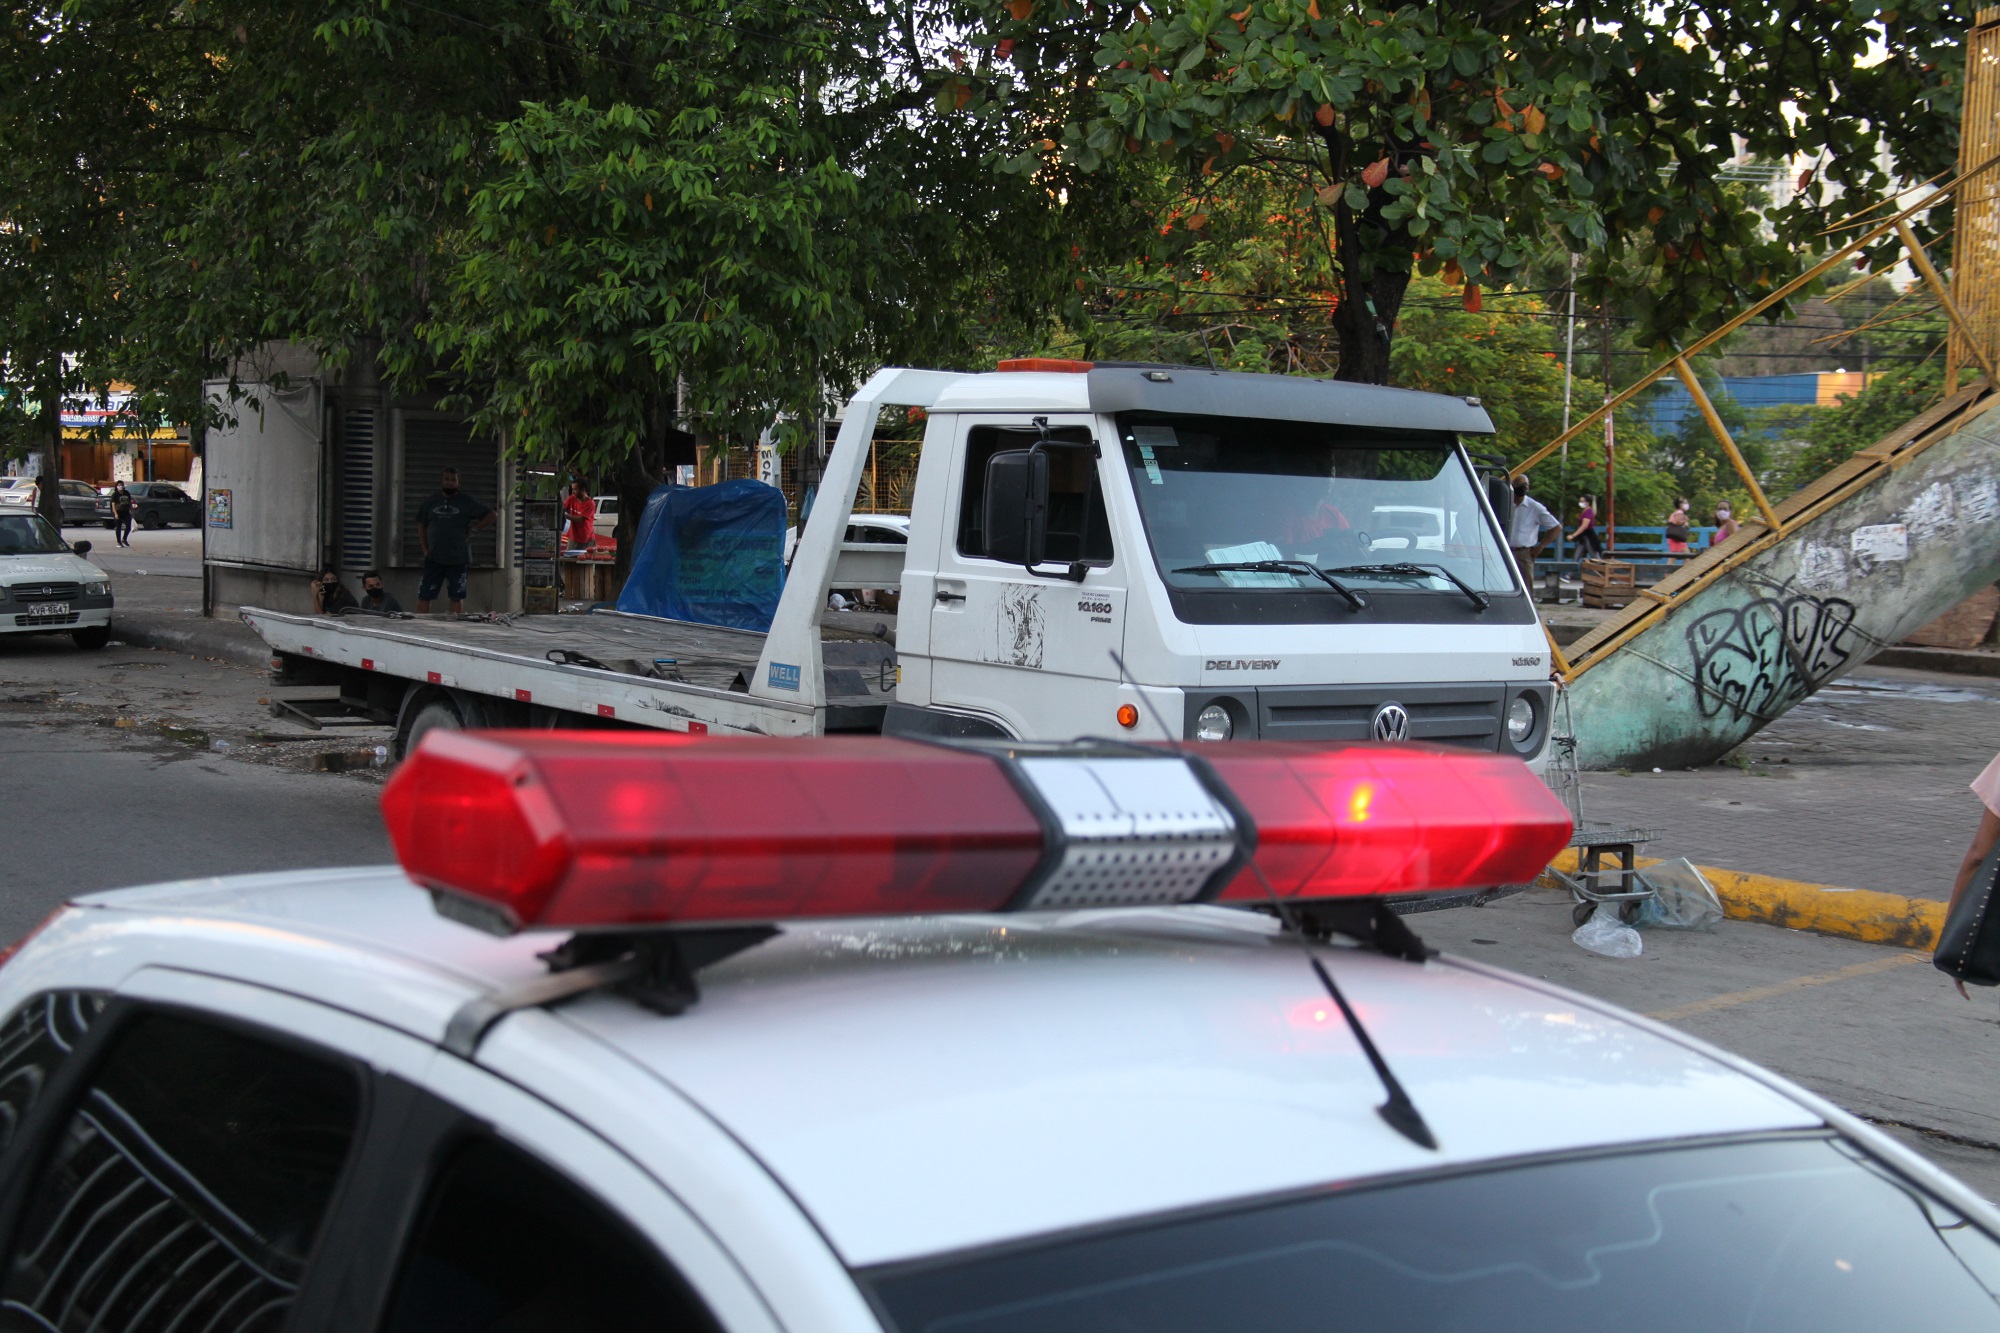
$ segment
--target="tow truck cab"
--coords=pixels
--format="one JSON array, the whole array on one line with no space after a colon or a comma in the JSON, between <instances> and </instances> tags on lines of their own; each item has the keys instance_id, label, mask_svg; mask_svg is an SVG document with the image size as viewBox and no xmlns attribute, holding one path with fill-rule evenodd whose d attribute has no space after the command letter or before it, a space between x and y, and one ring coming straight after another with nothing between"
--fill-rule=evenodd
<instances>
[{"instance_id":1,"label":"tow truck cab","mask_svg":"<svg viewBox=\"0 0 2000 1333\"><path fill-rule=\"evenodd\" d=\"M857 410L921 395L928 417L901 577L898 686L883 726L888 734L1043 738L1101 734L1149 738L1443 741L1539 760L1550 726L1549 648L1467 444L1494 431L1478 400L1294 377L1149 366L1055 363L1069 368L926 377L927 393L857 398Z\"/></svg>"}]
</instances>

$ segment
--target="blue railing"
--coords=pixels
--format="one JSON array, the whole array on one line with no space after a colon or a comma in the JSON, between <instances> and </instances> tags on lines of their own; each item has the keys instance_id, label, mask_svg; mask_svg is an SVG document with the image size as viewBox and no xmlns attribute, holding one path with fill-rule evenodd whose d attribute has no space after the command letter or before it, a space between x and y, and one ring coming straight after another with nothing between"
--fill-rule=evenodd
<instances>
[{"instance_id":1,"label":"blue railing","mask_svg":"<svg viewBox=\"0 0 2000 1333\"><path fill-rule=\"evenodd\" d=\"M1616 530L1616 543L1609 552L1614 558L1632 560L1664 559L1669 557L1664 526L1631 526L1620 524ZM1545 557L1559 561L1569 561L1577 558L1576 546L1568 541L1565 529L1544 552ZM1701 553L1711 545L1716 528L1711 527L1690 527L1688 544L1691 554Z\"/></svg>"}]
</instances>

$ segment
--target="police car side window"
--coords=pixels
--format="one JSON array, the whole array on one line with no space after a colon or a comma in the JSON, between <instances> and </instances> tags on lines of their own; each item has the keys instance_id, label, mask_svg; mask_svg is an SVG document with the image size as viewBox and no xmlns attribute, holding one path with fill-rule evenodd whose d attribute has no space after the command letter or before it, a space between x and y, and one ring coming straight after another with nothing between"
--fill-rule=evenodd
<instances>
[{"instance_id":1,"label":"police car side window","mask_svg":"<svg viewBox=\"0 0 2000 1333\"><path fill-rule=\"evenodd\" d=\"M434 1184L404 1261L383 1333L508 1333L549 1330L564 1333L622 1333L626 1330L716 1330L705 1307L646 1241L576 1186L521 1151L494 1139L468 1140L454 1152Z\"/></svg>"},{"instance_id":2,"label":"police car side window","mask_svg":"<svg viewBox=\"0 0 2000 1333\"><path fill-rule=\"evenodd\" d=\"M36 1103L57 1066L81 1038L104 1007L108 997L101 992L65 991L40 994L19 1007L0 1029L0 1152L11 1144L24 1117Z\"/></svg>"},{"instance_id":3,"label":"police car side window","mask_svg":"<svg viewBox=\"0 0 2000 1333\"><path fill-rule=\"evenodd\" d=\"M289 1312L357 1130L361 1092L356 1073L338 1062L176 1014L147 1012L121 1026L42 1163L8 1253L0 1296L0 1328L276 1330Z\"/></svg>"}]
</instances>

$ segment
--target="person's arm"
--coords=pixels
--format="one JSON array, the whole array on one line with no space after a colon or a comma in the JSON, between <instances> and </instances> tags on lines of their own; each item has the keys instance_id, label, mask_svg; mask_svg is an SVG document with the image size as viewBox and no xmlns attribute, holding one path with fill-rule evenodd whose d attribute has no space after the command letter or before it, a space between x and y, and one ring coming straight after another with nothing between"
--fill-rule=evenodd
<instances>
[{"instance_id":1,"label":"person's arm","mask_svg":"<svg viewBox=\"0 0 2000 1333\"><path fill-rule=\"evenodd\" d=\"M1561 529L1561 523L1543 506L1538 522L1537 542L1534 549L1538 554L1548 546L1552 538L1552 534Z\"/></svg>"},{"instance_id":2,"label":"person's arm","mask_svg":"<svg viewBox=\"0 0 2000 1333\"><path fill-rule=\"evenodd\" d=\"M2000 816L1989 810L1982 810L1982 818L1955 879L1950 904L1955 904L1966 890L1979 866L2000 842Z\"/></svg>"},{"instance_id":3,"label":"person's arm","mask_svg":"<svg viewBox=\"0 0 2000 1333\"><path fill-rule=\"evenodd\" d=\"M417 519L421 556L427 560L430 550L430 545L428 533L428 525L429 507L427 503L424 508L420 509Z\"/></svg>"}]
</instances>

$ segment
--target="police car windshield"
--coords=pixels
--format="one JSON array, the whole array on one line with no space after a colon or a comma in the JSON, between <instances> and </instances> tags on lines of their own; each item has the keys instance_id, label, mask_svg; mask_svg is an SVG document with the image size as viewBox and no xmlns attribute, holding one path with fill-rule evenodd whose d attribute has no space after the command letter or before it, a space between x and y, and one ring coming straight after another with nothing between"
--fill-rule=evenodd
<instances>
[{"instance_id":1,"label":"police car windshield","mask_svg":"<svg viewBox=\"0 0 2000 1333\"><path fill-rule=\"evenodd\" d=\"M39 514L0 515L0 556L51 554L63 551L65 547L51 526Z\"/></svg>"},{"instance_id":2,"label":"police car windshield","mask_svg":"<svg viewBox=\"0 0 2000 1333\"><path fill-rule=\"evenodd\" d=\"M1475 481L1448 434L1375 429L1319 423L1128 412L1118 418L1121 443L1155 559L1168 586L1187 590L1258 589L1328 594L1333 590L1310 571L1210 567L1296 561L1334 571L1349 586L1464 595L1441 571L1411 572L1410 564L1441 566L1481 593L1513 591L1513 569L1484 518Z\"/></svg>"},{"instance_id":3,"label":"police car windshield","mask_svg":"<svg viewBox=\"0 0 2000 1333\"><path fill-rule=\"evenodd\" d=\"M1125 1229L972 1260L863 1274L900 1333L1100 1333L1192 1333L1241 1328L1264 1333L1379 1333L1456 1329L1501 1333L1775 1330L1990 1329L2000 1323L2000 1243L1829 1138L1792 1138L1571 1160L1326 1194L1227 1214Z\"/></svg>"}]
</instances>

